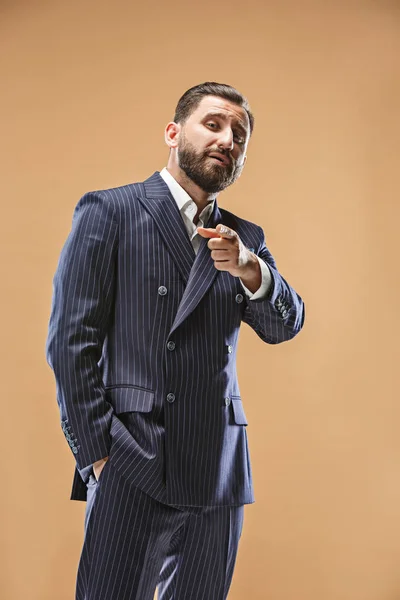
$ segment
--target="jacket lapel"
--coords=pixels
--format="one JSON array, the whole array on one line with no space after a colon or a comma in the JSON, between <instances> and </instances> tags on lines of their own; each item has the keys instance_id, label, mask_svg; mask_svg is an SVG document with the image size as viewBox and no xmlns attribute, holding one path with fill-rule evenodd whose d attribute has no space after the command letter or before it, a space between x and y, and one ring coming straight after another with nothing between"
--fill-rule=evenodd
<instances>
[{"instance_id":1,"label":"jacket lapel","mask_svg":"<svg viewBox=\"0 0 400 600\"><path fill-rule=\"evenodd\" d=\"M171 255L185 283L188 281L193 263L196 256L177 205L162 177L156 172L148 179L143 184L145 198L139 196L139 200L154 219L167 248Z\"/></svg>"},{"instance_id":2,"label":"jacket lapel","mask_svg":"<svg viewBox=\"0 0 400 600\"><path fill-rule=\"evenodd\" d=\"M211 257L211 253L207 245L208 239L202 237L197 255L195 254L177 205L166 184L157 171L148 179L143 184L145 198L139 196L139 200L154 219L162 237L174 261L186 284L185 290L178 308L170 333L177 329L181 324L193 311L207 292L219 272L214 266L214 262ZM210 228L215 228L217 224L221 223L221 214L216 200L207 225Z\"/></svg>"},{"instance_id":3,"label":"jacket lapel","mask_svg":"<svg viewBox=\"0 0 400 600\"><path fill-rule=\"evenodd\" d=\"M212 284L219 272L215 267L213 259L211 257L211 252L207 245L209 238L201 238L200 246L196 257L192 266L187 284L176 314L174 322L171 329L170 334L181 325L182 322L192 313L204 296ZM221 213L215 200L213 211L206 226L209 228L215 228L221 221Z\"/></svg>"}]
</instances>

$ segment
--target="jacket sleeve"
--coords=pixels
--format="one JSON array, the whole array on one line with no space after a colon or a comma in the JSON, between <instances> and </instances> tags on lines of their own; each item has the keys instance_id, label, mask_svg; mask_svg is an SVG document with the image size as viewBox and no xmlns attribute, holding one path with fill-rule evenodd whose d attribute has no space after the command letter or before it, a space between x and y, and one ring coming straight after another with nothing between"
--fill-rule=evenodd
<instances>
[{"instance_id":1,"label":"jacket sleeve","mask_svg":"<svg viewBox=\"0 0 400 600\"><path fill-rule=\"evenodd\" d=\"M53 282L53 294L48 336L46 343L46 358L54 373L56 381L57 399L60 410L62 429L74 455L79 470L108 455L111 443L109 432L113 410L111 404L106 401L104 385L98 363L100 359L112 308L115 283L115 261L118 244L118 228L112 205L103 199L99 192L89 192L82 197L75 208L70 233L62 249Z\"/></svg>"},{"instance_id":2,"label":"jacket sleeve","mask_svg":"<svg viewBox=\"0 0 400 600\"><path fill-rule=\"evenodd\" d=\"M266 297L253 300L247 300L242 320L249 325L265 343L277 344L291 339L298 334L304 324L305 314L305 307L302 299L280 274L277 269L275 261L265 244L264 231L260 227L261 242L257 254L269 267L272 279L271 284Z\"/></svg>"}]
</instances>

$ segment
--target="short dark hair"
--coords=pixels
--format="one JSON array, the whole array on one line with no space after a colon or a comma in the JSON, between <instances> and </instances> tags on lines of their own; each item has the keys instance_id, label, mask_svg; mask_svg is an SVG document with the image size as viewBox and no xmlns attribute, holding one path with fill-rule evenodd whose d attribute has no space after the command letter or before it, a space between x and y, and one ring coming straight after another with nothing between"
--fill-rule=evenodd
<instances>
[{"instance_id":1,"label":"short dark hair","mask_svg":"<svg viewBox=\"0 0 400 600\"><path fill-rule=\"evenodd\" d=\"M254 118L247 100L241 93L230 85L213 82L205 82L188 89L179 100L175 110L174 122L179 123L184 123L197 107L204 96L213 95L231 101L244 109L248 115L250 126L250 135L254 127Z\"/></svg>"}]
</instances>

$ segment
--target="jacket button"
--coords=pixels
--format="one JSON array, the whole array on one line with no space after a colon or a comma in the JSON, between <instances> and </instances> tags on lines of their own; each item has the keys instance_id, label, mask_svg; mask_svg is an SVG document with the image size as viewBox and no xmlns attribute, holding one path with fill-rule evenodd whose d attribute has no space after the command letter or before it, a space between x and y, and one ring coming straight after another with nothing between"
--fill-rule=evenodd
<instances>
[{"instance_id":1,"label":"jacket button","mask_svg":"<svg viewBox=\"0 0 400 600\"><path fill-rule=\"evenodd\" d=\"M174 342L173 341L169 341L167 344L167 346L168 350L172 351L174 350L176 346Z\"/></svg>"},{"instance_id":2,"label":"jacket button","mask_svg":"<svg viewBox=\"0 0 400 600\"><path fill-rule=\"evenodd\" d=\"M232 353L233 351L233 347L232 345L228 345L228 353Z\"/></svg>"},{"instance_id":3,"label":"jacket button","mask_svg":"<svg viewBox=\"0 0 400 600\"><path fill-rule=\"evenodd\" d=\"M228 397L226 397L225 400L225 405L228 406L230 405L231 401L232 400Z\"/></svg>"},{"instance_id":4,"label":"jacket button","mask_svg":"<svg viewBox=\"0 0 400 600\"><path fill-rule=\"evenodd\" d=\"M160 286L158 289L158 294L162 296L167 294L167 288L164 286Z\"/></svg>"},{"instance_id":5,"label":"jacket button","mask_svg":"<svg viewBox=\"0 0 400 600\"><path fill-rule=\"evenodd\" d=\"M237 294L235 298L235 300L237 303L241 303L243 300L243 295L241 294Z\"/></svg>"},{"instance_id":6,"label":"jacket button","mask_svg":"<svg viewBox=\"0 0 400 600\"><path fill-rule=\"evenodd\" d=\"M173 403L175 400L175 395L172 393L168 393L167 398L167 400L169 403Z\"/></svg>"}]
</instances>

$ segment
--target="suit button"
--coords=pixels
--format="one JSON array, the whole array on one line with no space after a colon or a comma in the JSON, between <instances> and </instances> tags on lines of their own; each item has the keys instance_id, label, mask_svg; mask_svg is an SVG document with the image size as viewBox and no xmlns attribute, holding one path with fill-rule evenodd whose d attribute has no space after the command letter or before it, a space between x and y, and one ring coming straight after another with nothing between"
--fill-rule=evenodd
<instances>
[{"instance_id":1,"label":"suit button","mask_svg":"<svg viewBox=\"0 0 400 600\"><path fill-rule=\"evenodd\" d=\"M174 350L176 345L175 344L173 341L169 341L167 344L167 346L168 350L172 351Z\"/></svg>"},{"instance_id":2,"label":"suit button","mask_svg":"<svg viewBox=\"0 0 400 600\"><path fill-rule=\"evenodd\" d=\"M172 393L168 393L167 398L167 400L169 403L173 403L175 400L175 395Z\"/></svg>"},{"instance_id":3,"label":"suit button","mask_svg":"<svg viewBox=\"0 0 400 600\"><path fill-rule=\"evenodd\" d=\"M232 400L228 397L226 397L225 400L225 405L228 406L230 405L231 401Z\"/></svg>"},{"instance_id":4,"label":"suit button","mask_svg":"<svg viewBox=\"0 0 400 600\"><path fill-rule=\"evenodd\" d=\"M243 295L241 294L237 294L235 298L235 300L237 303L241 303L243 300Z\"/></svg>"},{"instance_id":5,"label":"suit button","mask_svg":"<svg viewBox=\"0 0 400 600\"><path fill-rule=\"evenodd\" d=\"M167 294L167 288L164 286L160 286L158 289L158 294L162 296Z\"/></svg>"},{"instance_id":6,"label":"suit button","mask_svg":"<svg viewBox=\"0 0 400 600\"><path fill-rule=\"evenodd\" d=\"M233 351L233 347L232 345L228 345L228 353L232 353Z\"/></svg>"}]
</instances>

